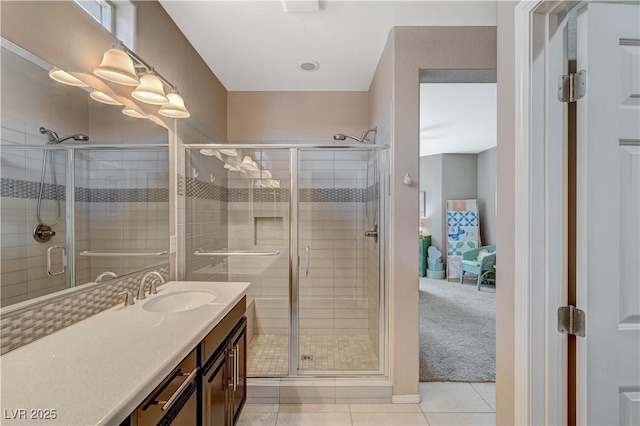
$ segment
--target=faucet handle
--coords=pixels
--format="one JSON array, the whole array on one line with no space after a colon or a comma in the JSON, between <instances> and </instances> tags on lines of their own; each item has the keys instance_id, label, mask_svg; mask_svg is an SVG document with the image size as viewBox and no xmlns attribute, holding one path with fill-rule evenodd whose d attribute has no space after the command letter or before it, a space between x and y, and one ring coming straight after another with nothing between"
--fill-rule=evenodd
<instances>
[{"instance_id":1,"label":"faucet handle","mask_svg":"<svg viewBox=\"0 0 640 426\"><path fill-rule=\"evenodd\" d=\"M161 281L158 279L156 279L152 281L150 285L150 289L149 293L150 295L154 295L157 294L157 286L159 281Z\"/></svg>"},{"instance_id":2,"label":"faucet handle","mask_svg":"<svg viewBox=\"0 0 640 426\"><path fill-rule=\"evenodd\" d=\"M118 295L123 296L125 296L124 306L130 306L135 304L134 300L133 293L132 291L124 291L119 293L118 294Z\"/></svg>"}]
</instances>

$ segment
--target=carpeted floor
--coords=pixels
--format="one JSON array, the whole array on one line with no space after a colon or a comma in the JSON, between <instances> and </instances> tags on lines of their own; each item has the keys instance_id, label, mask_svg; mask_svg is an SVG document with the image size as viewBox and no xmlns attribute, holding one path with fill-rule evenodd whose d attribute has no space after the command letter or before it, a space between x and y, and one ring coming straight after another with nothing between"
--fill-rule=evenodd
<instances>
[{"instance_id":1,"label":"carpeted floor","mask_svg":"<svg viewBox=\"0 0 640 426\"><path fill-rule=\"evenodd\" d=\"M482 291L476 291L476 284L466 283L462 285L458 283L420 277L420 382L442 381L465 382L495 382L495 286L483 286Z\"/></svg>"}]
</instances>

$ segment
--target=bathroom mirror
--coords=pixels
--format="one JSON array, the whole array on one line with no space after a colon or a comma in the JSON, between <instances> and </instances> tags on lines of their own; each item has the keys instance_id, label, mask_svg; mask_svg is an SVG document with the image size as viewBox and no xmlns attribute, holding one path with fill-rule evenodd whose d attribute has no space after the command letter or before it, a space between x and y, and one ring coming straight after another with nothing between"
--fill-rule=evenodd
<instances>
[{"instance_id":1,"label":"bathroom mirror","mask_svg":"<svg viewBox=\"0 0 640 426\"><path fill-rule=\"evenodd\" d=\"M50 64L2 38L1 59L1 131L2 143L0 151L1 205L1 306L7 306L93 282L101 275L104 280L168 262L169 232L169 190L168 130L148 120L126 116L122 112L122 106L106 105L92 100L87 89L58 83L49 77Z\"/></svg>"}]
</instances>

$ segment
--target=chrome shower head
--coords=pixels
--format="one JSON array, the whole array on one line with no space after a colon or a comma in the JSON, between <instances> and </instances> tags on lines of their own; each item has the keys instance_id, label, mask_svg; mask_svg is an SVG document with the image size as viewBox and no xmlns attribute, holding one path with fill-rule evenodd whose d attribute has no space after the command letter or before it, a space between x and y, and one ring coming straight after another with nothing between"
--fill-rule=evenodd
<instances>
[{"instance_id":1,"label":"chrome shower head","mask_svg":"<svg viewBox=\"0 0 640 426\"><path fill-rule=\"evenodd\" d=\"M89 141L89 136L82 134L76 134L60 139L57 133L41 126L39 130L41 134L46 134L49 138L49 144L56 144L61 143L69 139L72 139L76 141L82 141L84 142Z\"/></svg>"},{"instance_id":2,"label":"chrome shower head","mask_svg":"<svg viewBox=\"0 0 640 426\"><path fill-rule=\"evenodd\" d=\"M68 137L61 140L62 141L66 140L67 139L72 138L76 141L82 141L84 142L89 141L89 137L87 135L81 134L75 134L73 135Z\"/></svg>"},{"instance_id":3,"label":"chrome shower head","mask_svg":"<svg viewBox=\"0 0 640 426\"><path fill-rule=\"evenodd\" d=\"M375 144L375 135L377 132L377 127L364 131L360 137L355 136L346 134L339 133L334 135L333 139L337 141L343 141L347 139L347 138L352 139L360 143L371 144ZM374 139L372 140L368 139L368 135L370 132L374 132Z\"/></svg>"},{"instance_id":4,"label":"chrome shower head","mask_svg":"<svg viewBox=\"0 0 640 426\"><path fill-rule=\"evenodd\" d=\"M46 134L49 138L49 142L52 143L56 143L59 139L58 134L55 132L47 129L43 127L40 127L39 130L41 134Z\"/></svg>"}]
</instances>

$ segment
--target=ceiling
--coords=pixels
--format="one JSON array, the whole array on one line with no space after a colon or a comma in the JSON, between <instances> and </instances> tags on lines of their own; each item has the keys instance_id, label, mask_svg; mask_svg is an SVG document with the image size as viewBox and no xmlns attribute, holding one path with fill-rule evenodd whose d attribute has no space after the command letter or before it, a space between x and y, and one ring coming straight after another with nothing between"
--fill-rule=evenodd
<instances>
[{"instance_id":1,"label":"ceiling","mask_svg":"<svg viewBox=\"0 0 640 426\"><path fill-rule=\"evenodd\" d=\"M496 146L497 140L497 87L495 83L459 83L433 84L420 84L420 156L424 156L445 153L478 153Z\"/></svg>"},{"instance_id":2,"label":"ceiling","mask_svg":"<svg viewBox=\"0 0 640 426\"><path fill-rule=\"evenodd\" d=\"M496 1L349 1L327 0L319 1L320 10L316 12L285 13L281 1L218 1L160 0L161 4L228 91L367 91L369 87L390 30L394 26L496 26ZM318 61L319 69L311 73L299 70L300 63L311 60Z\"/></svg>"}]
</instances>

